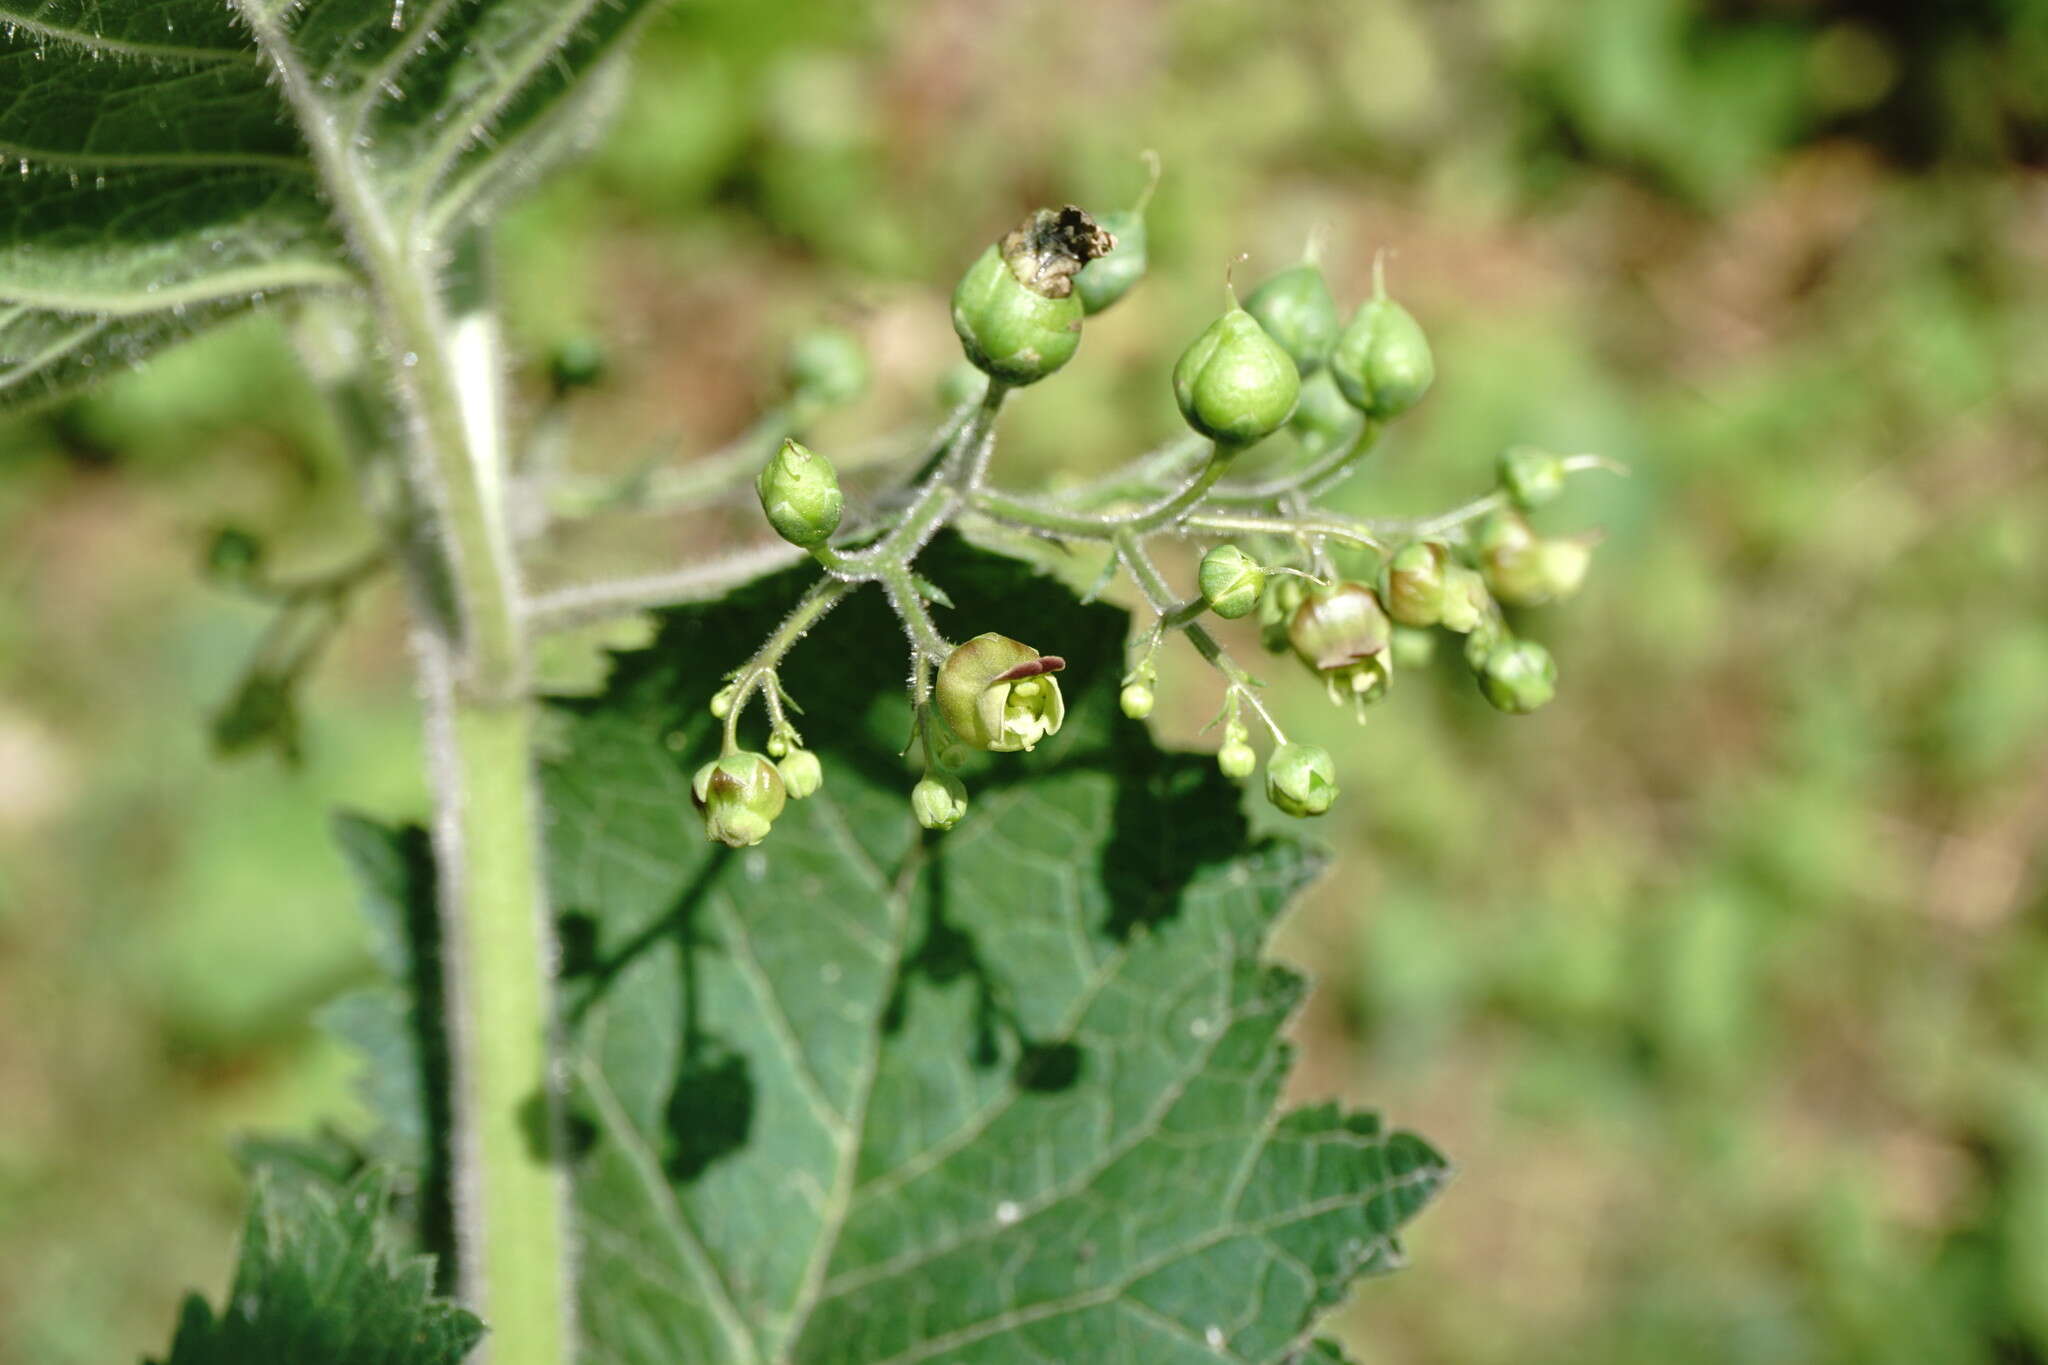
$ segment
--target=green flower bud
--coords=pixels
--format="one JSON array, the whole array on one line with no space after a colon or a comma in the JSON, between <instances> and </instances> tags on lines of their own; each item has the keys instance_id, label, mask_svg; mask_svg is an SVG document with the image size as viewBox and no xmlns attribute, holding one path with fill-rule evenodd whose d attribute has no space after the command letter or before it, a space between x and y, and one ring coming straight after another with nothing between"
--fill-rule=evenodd
<instances>
[{"instance_id":1,"label":"green flower bud","mask_svg":"<svg viewBox=\"0 0 2048 1365\"><path fill-rule=\"evenodd\" d=\"M1562 491L1566 478L1563 457L1534 446L1521 445L1508 448L1498 456L1496 474L1500 485L1517 507L1528 510L1553 501Z\"/></svg>"},{"instance_id":2,"label":"green flower bud","mask_svg":"<svg viewBox=\"0 0 2048 1365\"><path fill-rule=\"evenodd\" d=\"M786 804L786 786L775 765L764 755L743 751L727 754L699 769L692 782L693 799L702 813L708 838L736 848L754 845L764 839Z\"/></svg>"},{"instance_id":3,"label":"green flower bud","mask_svg":"<svg viewBox=\"0 0 2048 1365\"><path fill-rule=\"evenodd\" d=\"M939 712L961 741L974 747L999 752L1030 750L1041 739L1057 732L1064 720L1064 702L1054 674L1066 665L1057 656L1044 656L1015 640L995 633L986 633L957 647L940 668L935 688Z\"/></svg>"},{"instance_id":4,"label":"green flower bud","mask_svg":"<svg viewBox=\"0 0 2048 1365\"><path fill-rule=\"evenodd\" d=\"M1252 775L1257 766L1257 754L1250 744L1240 739L1226 741L1220 748L1217 757L1218 766L1223 775L1233 780L1242 780Z\"/></svg>"},{"instance_id":5,"label":"green flower bud","mask_svg":"<svg viewBox=\"0 0 2048 1365\"><path fill-rule=\"evenodd\" d=\"M1114 238L1114 248L1086 264L1075 277L1075 287L1086 315L1093 315L1113 305L1141 280L1148 267L1148 237L1144 215L1139 209L1106 214L1099 220L1101 227Z\"/></svg>"},{"instance_id":6,"label":"green flower bud","mask_svg":"<svg viewBox=\"0 0 2048 1365\"><path fill-rule=\"evenodd\" d=\"M1494 616L1483 621L1466 636L1462 651L1465 664L1476 676L1483 675L1488 658L1496 647L1504 643L1510 638L1502 621Z\"/></svg>"},{"instance_id":7,"label":"green flower bud","mask_svg":"<svg viewBox=\"0 0 2048 1365\"><path fill-rule=\"evenodd\" d=\"M1395 669L1419 669L1427 666L1434 658L1437 637L1431 631L1396 624L1391 634L1390 653Z\"/></svg>"},{"instance_id":8,"label":"green flower bud","mask_svg":"<svg viewBox=\"0 0 2048 1365\"><path fill-rule=\"evenodd\" d=\"M825 543L839 525L845 504L832 463L793 439L787 439L757 478L757 489L763 511L776 532L786 540L803 548L814 548Z\"/></svg>"},{"instance_id":9,"label":"green flower bud","mask_svg":"<svg viewBox=\"0 0 2048 1365\"><path fill-rule=\"evenodd\" d=\"M1329 365L1349 402L1375 420L1388 421L1411 409L1424 395L1435 377L1433 356L1424 332L1411 314L1377 288L1374 297L1366 302L1340 334L1331 353Z\"/></svg>"},{"instance_id":10,"label":"green flower bud","mask_svg":"<svg viewBox=\"0 0 2048 1365\"><path fill-rule=\"evenodd\" d=\"M1156 700L1151 687L1142 682L1132 682L1125 684L1120 693L1119 700L1120 709L1131 720L1143 720L1152 713Z\"/></svg>"},{"instance_id":11,"label":"green flower bud","mask_svg":"<svg viewBox=\"0 0 2048 1365\"><path fill-rule=\"evenodd\" d=\"M1489 514L1475 530L1473 543L1485 581L1497 599L1514 605L1535 606L1550 600L1550 591L1543 568L1543 544L1518 510L1504 509Z\"/></svg>"},{"instance_id":12,"label":"green flower bud","mask_svg":"<svg viewBox=\"0 0 2048 1365\"><path fill-rule=\"evenodd\" d=\"M737 693L737 684L727 684L714 694L707 707L714 718L723 719L729 714Z\"/></svg>"},{"instance_id":13,"label":"green flower bud","mask_svg":"<svg viewBox=\"0 0 2048 1365\"><path fill-rule=\"evenodd\" d=\"M1562 601L1576 594L1588 574L1597 538L1593 536L1546 539L1542 542L1539 553L1539 570L1548 601Z\"/></svg>"},{"instance_id":14,"label":"green flower bud","mask_svg":"<svg viewBox=\"0 0 2048 1365\"><path fill-rule=\"evenodd\" d=\"M1333 764L1329 753L1320 746L1287 742L1276 749L1267 763L1267 795L1273 805L1284 813L1296 817L1320 816L1329 810L1338 793Z\"/></svg>"},{"instance_id":15,"label":"green flower bud","mask_svg":"<svg viewBox=\"0 0 2048 1365\"><path fill-rule=\"evenodd\" d=\"M794 340L785 359L785 375L792 390L799 395L829 405L842 405L853 401L866 391L870 377L867 356L858 338L842 327L821 325L806 332Z\"/></svg>"},{"instance_id":16,"label":"green flower bud","mask_svg":"<svg viewBox=\"0 0 2048 1365\"><path fill-rule=\"evenodd\" d=\"M1269 653L1285 653L1290 647L1288 636L1293 619L1306 596L1306 588L1303 580L1291 575L1274 579L1260 601L1261 644Z\"/></svg>"},{"instance_id":17,"label":"green flower bud","mask_svg":"<svg viewBox=\"0 0 2048 1365\"><path fill-rule=\"evenodd\" d=\"M1308 376L1324 367L1337 336L1340 322L1335 301L1318 267L1306 262L1271 276L1249 295L1243 306L1294 361L1301 375Z\"/></svg>"},{"instance_id":18,"label":"green flower bud","mask_svg":"<svg viewBox=\"0 0 2048 1365\"><path fill-rule=\"evenodd\" d=\"M939 772L925 775L913 788L911 799L913 811L920 825L925 829L942 831L952 829L965 814L968 804L967 792L958 778L948 773Z\"/></svg>"},{"instance_id":19,"label":"green flower bud","mask_svg":"<svg viewBox=\"0 0 2048 1365\"><path fill-rule=\"evenodd\" d=\"M602 347L596 340L583 336L572 336L555 343L549 357L549 378L558 396L577 388L593 386L603 379L606 368L606 361Z\"/></svg>"},{"instance_id":20,"label":"green flower bud","mask_svg":"<svg viewBox=\"0 0 2048 1365\"><path fill-rule=\"evenodd\" d=\"M1234 306L1185 349L1172 374L1173 390L1184 417L1197 432L1227 447L1247 447L1278 429L1292 415L1300 392L1300 377L1291 358L1244 309Z\"/></svg>"},{"instance_id":21,"label":"green flower bud","mask_svg":"<svg viewBox=\"0 0 2048 1365\"><path fill-rule=\"evenodd\" d=\"M1556 667L1550 651L1531 640L1513 640L1499 643L1487 656L1479 676L1480 686L1488 701L1498 709L1509 714L1527 714L1548 703L1555 695Z\"/></svg>"},{"instance_id":22,"label":"green flower bud","mask_svg":"<svg viewBox=\"0 0 2048 1365\"><path fill-rule=\"evenodd\" d=\"M1445 546L1432 542L1416 542L1402 547L1388 562L1386 600L1387 613L1400 625L1423 628L1438 624L1443 616L1445 573L1449 558Z\"/></svg>"},{"instance_id":23,"label":"green flower bud","mask_svg":"<svg viewBox=\"0 0 2048 1365\"><path fill-rule=\"evenodd\" d=\"M814 794L821 788L823 775L821 762L811 750L794 748L778 761L776 767L789 797L801 800Z\"/></svg>"},{"instance_id":24,"label":"green flower bud","mask_svg":"<svg viewBox=\"0 0 2048 1365\"><path fill-rule=\"evenodd\" d=\"M1226 619L1238 619L1247 615L1259 606L1266 583L1266 571L1258 562L1235 545L1227 544L1213 547L1204 556L1200 565L1198 579L1202 596L1212 611Z\"/></svg>"},{"instance_id":25,"label":"green flower bud","mask_svg":"<svg viewBox=\"0 0 2048 1365\"><path fill-rule=\"evenodd\" d=\"M1015 386L1031 384L1059 370L1078 348L1083 307L1074 290L1074 275L1091 260L1109 253L1116 240L1078 208L1070 206L1060 211L1038 210L977 260L963 277L952 296L953 323L970 361L994 379Z\"/></svg>"},{"instance_id":26,"label":"green flower bud","mask_svg":"<svg viewBox=\"0 0 2048 1365\"><path fill-rule=\"evenodd\" d=\"M1322 454L1336 449L1353 439L1366 419L1345 398L1329 369L1326 365L1303 379L1299 400L1288 427L1309 454Z\"/></svg>"},{"instance_id":27,"label":"green flower bud","mask_svg":"<svg viewBox=\"0 0 2048 1365\"><path fill-rule=\"evenodd\" d=\"M1446 628L1461 635L1472 632L1489 619L1490 598L1484 578L1477 572L1462 564L1452 562L1445 567L1441 618L1440 623Z\"/></svg>"}]
</instances>

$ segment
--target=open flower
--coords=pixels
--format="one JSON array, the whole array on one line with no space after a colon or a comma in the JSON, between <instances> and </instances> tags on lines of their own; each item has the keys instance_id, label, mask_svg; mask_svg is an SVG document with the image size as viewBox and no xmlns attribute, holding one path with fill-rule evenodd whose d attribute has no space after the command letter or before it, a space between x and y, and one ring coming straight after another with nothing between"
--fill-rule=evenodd
<instances>
[{"instance_id":1,"label":"open flower","mask_svg":"<svg viewBox=\"0 0 2048 1365\"><path fill-rule=\"evenodd\" d=\"M986 633L957 647L942 665L936 683L937 704L942 717L965 744L999 753L1031 749L1042 739L1059 731L1066 710L1055 675L1066 663L1058 656L1041 656L1035 649L1000 634Z\"/></svg>"}]
</instances>

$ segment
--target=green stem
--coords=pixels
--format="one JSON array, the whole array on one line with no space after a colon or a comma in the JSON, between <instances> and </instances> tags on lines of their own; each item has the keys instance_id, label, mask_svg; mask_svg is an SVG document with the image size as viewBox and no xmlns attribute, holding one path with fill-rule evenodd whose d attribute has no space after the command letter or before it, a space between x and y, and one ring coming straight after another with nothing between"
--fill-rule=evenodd
<instances>
[{"instance_id":1,"label":"green stem","mask_svg":"<svg viewBox=\"0 0 2048 1365\"><path fill-rule=\"evenodd\" d=\"M738 727L745 705L751 694L772 676L790 650L835 607L857 588L858 583L827 577L817 581L734 677L729 708L724 718L723 753L731 753L739 750Z\"/></svg>"},{"instance_id":2,"label":"green stem","mask_svg":"<svg viewBox=\"0 0 2048 1365\"><path fill-rule=\"evenodd\" d=\"M998 521L1027 530L1080 539L1113 541L1125 534L1144 535L1178 521L1208 493L1226 471L1230 460L1215 447L1203 469L1181 489L1149 506L1127 512L1090 515L1024 501L988 489L970 495L975 509Z\"/></svg>"},{"instance_id":3,"label":"green stem","mask_svg":"<svg viewBox=\"0 0 2048 1365\"><path fill-rule=\"evenodd\" d=\"M410 516L422 532L398 546L421 617L418 648L435 806L434 839L453 1089L453 1156L458 1269L465 1299L491 1324L491 1365L562 1365L572 1352L574 1297L568 1250L566 1180L553 1155L561 1128L560 1098L553 1081L552 933L544 892L538 799L532 767L533 704L525 694L529 661L518 574L503 503L507 476L494 318L485 305L480 236L448 246L387 206L378 182L325 106L275 7L249 0L235 4L294 114L332 209L348 237L395 365L389 378L406 416Z\"/></svg>"}]
</instances>

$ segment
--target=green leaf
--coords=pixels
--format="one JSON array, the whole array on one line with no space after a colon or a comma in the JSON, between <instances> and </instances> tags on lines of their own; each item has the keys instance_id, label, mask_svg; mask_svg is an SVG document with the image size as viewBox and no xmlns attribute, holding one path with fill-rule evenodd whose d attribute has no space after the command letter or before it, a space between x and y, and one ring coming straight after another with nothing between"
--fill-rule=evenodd
<instances>
[{"instance_id":1,"label":"green leaf","mask_svg":"<svg viewBox=\"0 0 2048 1365\"><path fill-rule=\"evenodd\" d=\"M357 275L346 247L430 252L466 217L485 212L590 133L610 82L588 80L625 41L652 0L154 0L140 5L92 0L0 0L0 173L0 405L38 399L86 381L270 297L356 286Z\"/></svg>"},{"instance_id":2,"label":"green leaf","mask_svg":"<svg viewBox=\"0 0 2048 1365\"><path fill-rule=\"evenodd\" d=\"M857 595L800 645L782 674L827 772L821 794L790 806L765 845L736 853L706 844L688 797L691 772L716 752L708 694L790 605L804 575L780 575L715 606L670 614L653 648L619 658L604 696L562 704L558 751L545 767L554 892L564 927L564 984L576 1080L574 1161L585 1330L593 1362L853 1362L1336 1360L1310 1333L1354 1279L1400 1263L1396 1233L1445 1180L1444 1161L1422 1141L1331 1105L1277 1112L1289 1051L1278 1035L1303 994L1299 979L1259 957L1272 922L1318 864L1298 843L1250 838L1235 789L1207 758L1164 754L1115 707L1126 620L1008 562L942 540L919 564L959 602L940 622L956 638L996 629L1067 657L1068 724L1033 754L994 756L966 775L974 804L947 836L923 836L909 813L903 637L876 593Z\"/></svg>"},{"instance_id":3,"label":"green leaf","mask_svg":"<svg viewBox=\"0 0 2048 1365\"><path fill-rule=\"evenodd\" d=\"M433 1268L428 1258L396 1259L383 1241L378 1227L387 1196L382 1176L370 1172L336 1191L311 1180L259 1182L226 1307L217 1315L198 1295L188 1297L165 1365L250 1365L254 1362L289 1362L293 1365L456 1365L484 1334L476 1318L432 1294Z\"/></svg>"}]
</instances>

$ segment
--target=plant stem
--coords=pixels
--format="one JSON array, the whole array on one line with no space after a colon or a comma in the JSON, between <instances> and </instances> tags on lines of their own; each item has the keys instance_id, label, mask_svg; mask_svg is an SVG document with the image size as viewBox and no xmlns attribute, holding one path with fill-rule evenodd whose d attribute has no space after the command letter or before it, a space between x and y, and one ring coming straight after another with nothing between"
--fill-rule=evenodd
<instances>
[{"instance_id":1,"label":"plant stem","mask_svg":"<svg viewBox=\"0 0 2048 1365\"><path fill-rule=\"evenodd\" d=\"M491 1324L490 1365L563 1365L573 1341L573 1288L568 1255L566 1182L554 1157L562 1118L550 1063L555 1041L551 997L553 958L532 760L533 704L525 694L529 661L517 568L503 500L507 475L495 321L486 304L482 235L472 230L453 244L428 238L415 221L391 211L375 178L328 110L275 7L239 0L235 7L273 69L364 278L381 328L408 434L409 528L398 550L422 618L418 649L435 807L434 838L455 1123L453 1157L458 1270L465 1299Z\"/></svg>"}]
</instances>

